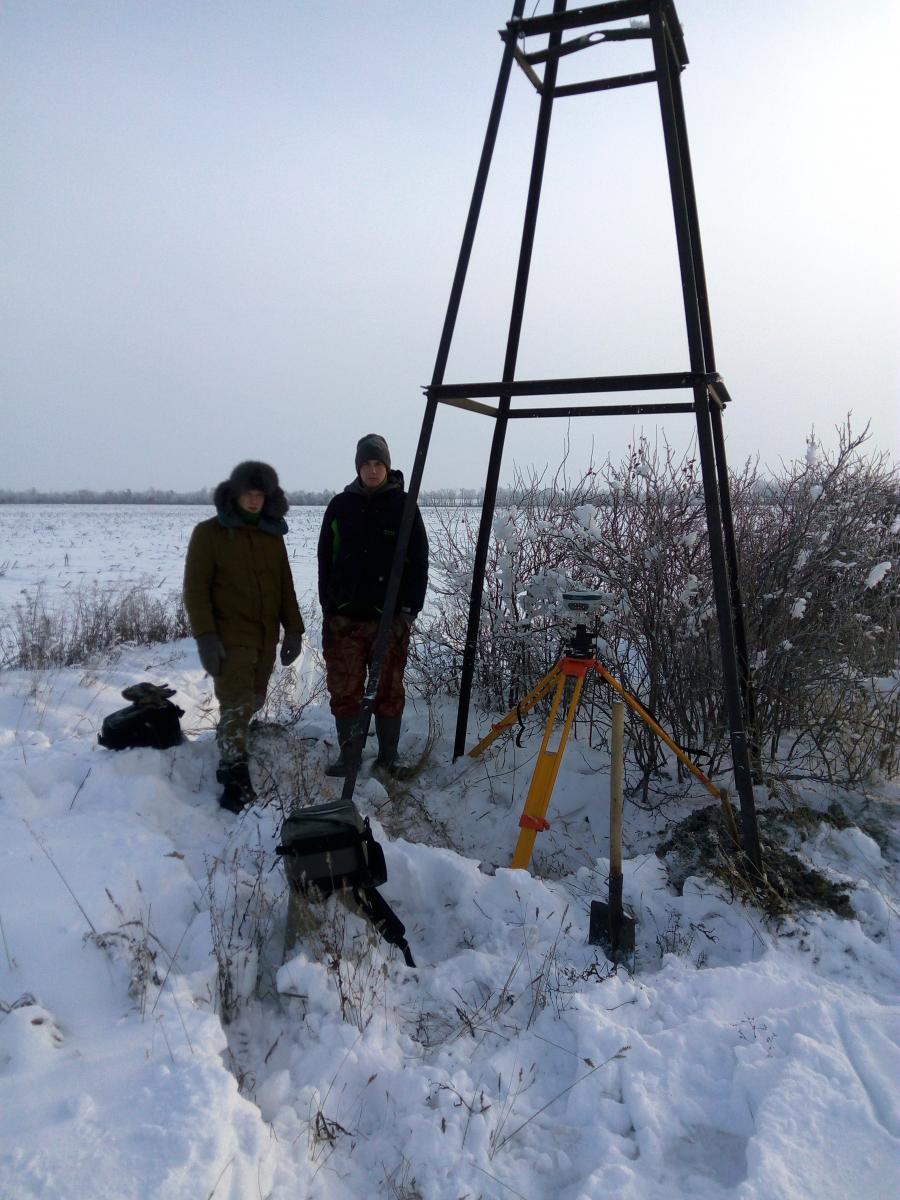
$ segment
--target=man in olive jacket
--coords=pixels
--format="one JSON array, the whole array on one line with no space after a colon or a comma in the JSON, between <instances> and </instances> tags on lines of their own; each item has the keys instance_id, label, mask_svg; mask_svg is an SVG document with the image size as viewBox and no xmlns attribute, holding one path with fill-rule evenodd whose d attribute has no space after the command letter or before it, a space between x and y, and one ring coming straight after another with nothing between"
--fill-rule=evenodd
<instances>
[{"instance_id":1,"label":"man in olive jacket","mask_svg":"<svg viewBox=\"0 0 900 1200\"><path fill-rule=\"evenodd\" d=\"M248 728L252 715L264 704L281 628L285 629L280 661L288 666L300 654L304 625L298 606L285 544L287 501L274 469L266 463L247 461L236 466L229 479L219 484L213 496L217 515L195 526L190 540L185 567L184 602L202 665L212 678L220 710L217 738L220 762L216 779L225 786L219 804L236 813L255 798L250 779L247 755Z\"/></svg>"},{"instance_id":2,"label":"man in olive jacket","mask_svg":"<svg viewBox=\"0 0 900 1200\"><path fill-rule=\"evenodd\" d=\"M326 771L330 775L346 774L345 757L358 715L382 611L406 498L401 471L392 470L389 449L383 436L369 433L358 442L355 458L357 477L330 501L324 515L318 546L318 592L323 611L322 639L331 709L336 725L339 755ZM396 777L406 773L397 756L405 694L403 679L408 652L411 627L425 600L428 570L428 541L421 515L417 509L409 540L392 628L373 706L379 748L377 764Z\"/></svg>"}]
</instances>

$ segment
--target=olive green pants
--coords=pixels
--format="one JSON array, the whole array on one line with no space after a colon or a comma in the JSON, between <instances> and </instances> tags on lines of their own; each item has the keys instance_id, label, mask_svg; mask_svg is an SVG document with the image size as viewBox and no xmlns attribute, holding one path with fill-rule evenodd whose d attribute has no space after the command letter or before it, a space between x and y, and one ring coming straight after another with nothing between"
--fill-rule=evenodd
<instances>
[{"instance_id":1,"label":"olive green pants","mask_svg":"<svg viewBox=\"0 0 900 1200\"><path fill-rule=\"evenodd\" d=\"M250 647L227 647L222 670L214 679L214 691L220 707L220 717L216 735L220 758L225 763L246 756L249 724L253 714L261 708L265 702L268 684L274 666L276 649L275 645L261 649Z\"/></svg>"}]
</instances>

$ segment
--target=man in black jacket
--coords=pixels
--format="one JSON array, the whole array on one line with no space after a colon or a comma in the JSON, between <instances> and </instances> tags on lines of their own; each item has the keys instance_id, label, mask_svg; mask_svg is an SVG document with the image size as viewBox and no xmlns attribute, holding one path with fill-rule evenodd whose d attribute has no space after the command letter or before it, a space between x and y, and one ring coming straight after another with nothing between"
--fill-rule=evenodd
<instances>
[{"instance_id":1,"label":"man in black jacket","mask_svg":"<svg viewBox=\"0 0 900 1200\"><path fill-rule=\"evenodd\" d=\"M355 459L357 477L330 501L324 516L318 544L318 585L323 614L323 647L330 700L337 731L339 756L326 772L335 776L346 774L346 756L363 695L394 556L394 551L406 498L401 471L391 470L389 449L383 436L369 433L358 442ZM423 604L427 585L428 543L423 521L417 509L408 545L394 619L373 708L379 747L377 765L397 777L404 772L397 755L405 697L403 681L411 627Z\"/></svg>"}]
</instances>

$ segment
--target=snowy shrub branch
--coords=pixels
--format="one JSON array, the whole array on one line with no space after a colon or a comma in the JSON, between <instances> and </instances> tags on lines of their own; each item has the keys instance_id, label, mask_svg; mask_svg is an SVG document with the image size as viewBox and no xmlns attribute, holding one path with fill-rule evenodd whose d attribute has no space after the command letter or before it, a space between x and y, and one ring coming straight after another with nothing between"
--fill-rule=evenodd
<instances>
[{"instance_id":1,"label":"snowy shrub branch","mask_svg":"<svg viewBox=\"0 0 900 1200\"><path fill-rule=\"evenodd\" d=\"M559 605L561 592L578 587L601 592L607 604L599 622L598 653L607 666L705 767L715 772L729 753L701 476L697 459L654 448L642 438L618 465L610 461L569 480L565 460L549 480L534 474L516 479L516 504L497 511L487 564L475 678L478 703L491 712L511 708L558 660L565 630ZM772 782L823 777L849 784L898 766L897 546L899 525L897 472L886 456L866 452L867 432L853 433L848 419L831 454L811 438L803 455L768 476L752 461L731 477L732 499L756 705L756 725L750 730L758 769ZM433 540L432 587L440 594L439 610L426 633L432 669L452 692L461 667L478 515L447 511ZM655 736L633 721L630 733L644 798L667 760ZM607 702L601 691L596 704L582 703L598 732L605 732Z\"/></svg>"}]
</instances>

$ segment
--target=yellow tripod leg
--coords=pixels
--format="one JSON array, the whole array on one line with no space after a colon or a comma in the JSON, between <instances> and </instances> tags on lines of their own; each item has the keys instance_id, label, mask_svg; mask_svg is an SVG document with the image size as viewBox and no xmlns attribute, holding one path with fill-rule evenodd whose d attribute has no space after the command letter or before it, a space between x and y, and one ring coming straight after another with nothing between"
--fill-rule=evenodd
<instances>
[{"instance_id":1,"label":"yellow tripod leg","mask_svg":"<svg viewBox=\"0 0 900 1200\"><path fill-rule=\"evenodd\" d=\"M602 664L595 662L595 666L604 681L620 694L623 699L645 723L676 755L683 764L721 804L729 831L736 845L740 845L734 813L727 793L724 789L720 789L694 764L683 750L643 707L637 699L627 692Z\"/></svg>"},{"instance_id":2,"label":"yellow tripod leg","mask_svg":"<svg viewBox=\"0 0 900 1200\"><path fill-rule=\"evenodd\" d=\"M572 676L560 675L522 816L520 820L521 830L511 864L514 869L527 869L533 852L536 835L539 830L547 827L546 818L551 794L559 771L567 740L574 718L584 681L584 674L574 676L574 685L567 709L560 739L555 752L547 749L556 721L557 714L567 681Z\"/></svg>"},{"instance_id":3,"label":"yellow tripod leg","mask_svg":"<svg viewBox=\"0 0 900 1200\"><path fill-rule=\"evenodd\" d=\"M469 757L476 757L484 751L500 734L514 725L518 722L520 713L524 715L531 711L551 690L560 672L560 667L558 663L532 690L515 708L511 709L469 753Z\"/></svg>"}]
</instances>

